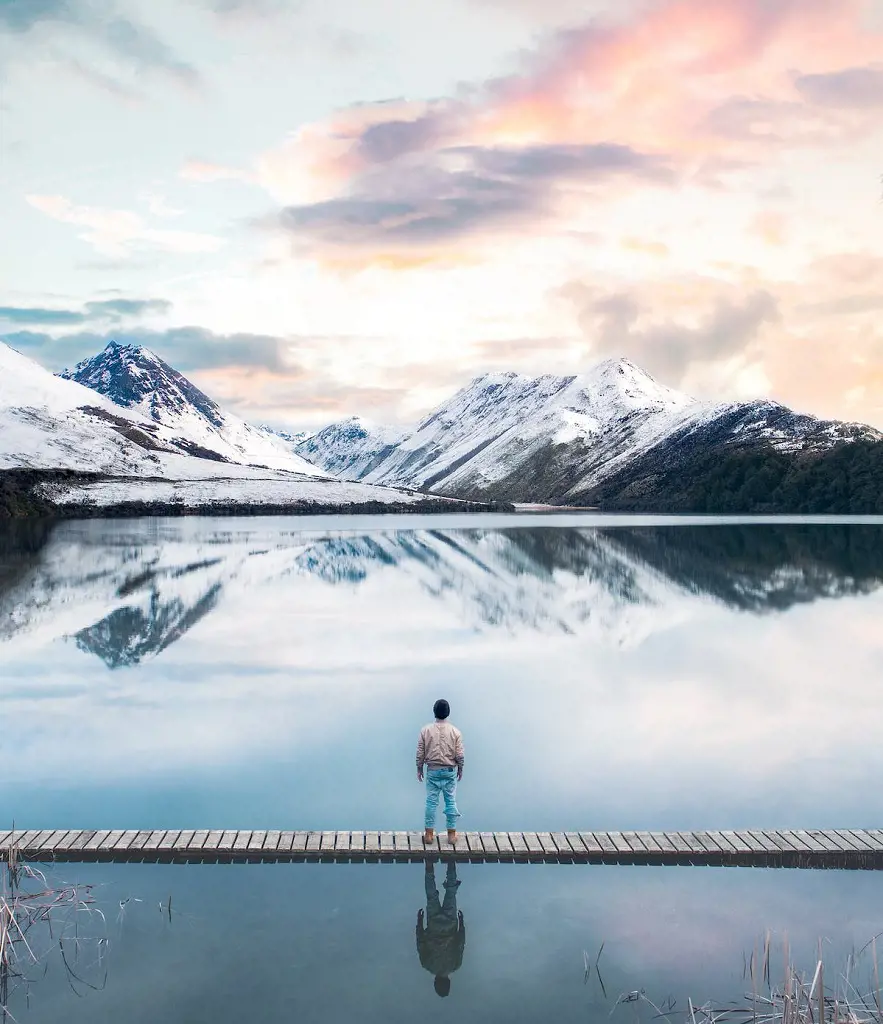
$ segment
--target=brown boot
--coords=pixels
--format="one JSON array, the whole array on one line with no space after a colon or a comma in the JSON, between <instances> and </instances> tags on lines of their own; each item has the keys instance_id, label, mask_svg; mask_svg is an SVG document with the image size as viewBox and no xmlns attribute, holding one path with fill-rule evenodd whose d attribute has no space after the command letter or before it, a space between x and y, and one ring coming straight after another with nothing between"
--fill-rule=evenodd
<instances>
[{"instance_id":1,"label":"brown boot","mask_svg":"<svg viewBox=\"0 0 883 1024\"><path fill-rule=\"evenodd\" d=\"M429 845L435 842L435 834L433 829L427 828L424 833L423 837L423 841L424 845Z\"/></svg>"},{"instance_id":2,"label":"brown boot","mask_svg":"<svg viewBox=\"0 0 883 1024\"><path fill-rule=\"evenodd\" d=\"M451 846L455 846L457 839L457 834L456 830L452 829L448 829L447 833L448 841Z\"/></svg>"}]
</instances>

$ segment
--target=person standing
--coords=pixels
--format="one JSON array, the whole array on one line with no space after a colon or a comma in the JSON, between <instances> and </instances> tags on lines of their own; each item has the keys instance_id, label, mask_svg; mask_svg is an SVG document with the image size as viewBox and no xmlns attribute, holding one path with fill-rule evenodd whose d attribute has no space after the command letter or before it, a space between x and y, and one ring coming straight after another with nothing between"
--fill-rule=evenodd
<instances>
[{"instance_id":1,"label":"person standing","mask_svg":"<svg viewBox=\"0 0 883 1024\"><path fill-rule=\"evenodd\" d=\"M423 782L425 776L426 790L424 844L432 844L435 838L435 820L440 797L444 798L448 840L453 846L457 840L456 823L460 815L456 803L457 782L462 779L464 760L464 748L461 732L449 721L450 707L447 700L438 699L433 706L435 720L421 729L417 744L416 761L418 782Z\"/></svg>"}]
</instances>

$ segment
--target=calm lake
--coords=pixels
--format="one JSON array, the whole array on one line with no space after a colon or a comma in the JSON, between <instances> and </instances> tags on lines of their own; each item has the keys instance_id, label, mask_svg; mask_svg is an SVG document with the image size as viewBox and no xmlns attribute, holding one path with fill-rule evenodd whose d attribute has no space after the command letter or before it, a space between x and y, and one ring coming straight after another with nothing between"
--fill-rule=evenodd
<instances>
[{"instance_id":1,"label":"calm lake","mask_svg":"<svg viewBox=\"0 0 883 1024\"><path fill-rule=\"evenodd\" d=\"M437 697L446 696L466 742L466 770L459 797L463 828L481 830L687 829L880 827L883 816L883 585L883 522L732 521L525 515L509 516L131 520L0 524L0 714L3 760L0 824L26 828L130 828L419 829L423 795L412 770L416 736ZM642 989L655 1001L677 998L673 1020L683 1020L687 999L731 998L744 990L743 959L771 928L812 971L818 938L835 958L883 929L883 879L874 873L536 865L461 865L458 899L469 938L448 999L439 999L415 947L416 911L425 902L423 865L65 865L52 868L53 877L96 884L109 938L105 967L86 964L99 993L70 980L59 962L14 997L16 1018L38 1021L306 1021L438 1019L524 1021L606 1019L620 993ZM640 1000L617 1007L618 1019L648 1019L655 1012ZM593 963L602 941L601 974L584 983L584 951ZM172 920L159 908L172 895Z\"/></svg>"}]
</instances>

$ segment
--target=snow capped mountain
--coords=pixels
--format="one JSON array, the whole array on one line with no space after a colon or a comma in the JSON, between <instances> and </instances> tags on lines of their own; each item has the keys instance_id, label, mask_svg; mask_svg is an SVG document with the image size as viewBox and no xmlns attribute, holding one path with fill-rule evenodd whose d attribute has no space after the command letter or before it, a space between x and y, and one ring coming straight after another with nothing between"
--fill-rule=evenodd
<instances>
[{"instance_id":1,"label":"snow capped mountain","mask_svg":"<svg viewBox=\"0 0 883 1024\"><path fill-rule=\"evenodd\" d=\"M378 430L349 433L336 423L297 449L304 457L341 477L479 499L576 504L592 486L636 463L652 466L656 453L665 450L668 461L723 445L768 445L791 451L826 447L858 438L883 439L881 433L863 425L831 422L797 414L770 401L718 404L702 402L662 385L628 360L605 360L583 375L530 377L510 372L480 375L409 432L399 434Z\"/></svg>"},{"instance_id":2,"label":"snow capped mountain","mask_svg":"<svg viewBox=\"0 0 883 1024\"><path fill-rule=\"evenodd\" d=\"M172 377L173 389L161 396L146 380L138 359L120 377L131 384L128 409L77 382L56 376L0 341L0 514L136 514L198 512L376 511L395 507L464 510L461 501L432 500L384 487L340 481L285 450L274 468L244 464L221 459L216 451L203 458L182 451L205 453L198 443L149 417L152 400L168 399L171 406L188 397ZM248 442L248 453L256 458L276 451L276 441L252 427L237 434L237 424L221 412L219 430L199 435L244 457L235 447L237 437ZM207 405L196 395L202 411L193 406L183 409L181 418L191 427L198 416L214 417L213 402ZM108 367L107 387L115 376Z\"/></svg>"},{"instance_id":3,"label":"snow capped mountain","mask_svg":"<svg viewBox=\"0 0 883 1024\"><path fill-rule=\"evenodd\" d=\"M405 435L394 428L378 426L356 416L329 425L297 445L296 450L298 454L312 463L343 479L364 480L392 454Z\"/></svg>"},{"instance_id":4,"label":"snow capped mountain","mask_svg":"<svg viewBox=\"0 0 883 1024\"><path fill-rule=\"evenodd\" d=\"M117 405L138 413L158 425L157 436L182 452L199 457L320 476L325 473L296 455L283 438L252 426L221 408L186 378L149 349L138 345L120 345L112 340L101 353L59 374L63 379L75 381L110 399Z\"/></svg>"},{"instance_id":5,"label":"snow capped mountain","mask_svg":"<svg viewBox=\"0 0 883 1024\"><path fill-rule=\"evenodd\" d=\"M274 437L280 438L293 448L300 443L314 436L315 431L304 430L293 432L283 430L275 429L266 424L259 425L260 430Z\"/></svg>"},{"instance_id":6,"label":"snow capped mountain","mask_svg":"<svg viewBox=\"0 0 883 1024\"><path fill-rule=\"evenodd\" d=\"M71 469L125 475L155 475L161 472L160 453L173 451L155 437L152 425L78 383L60 379L0 341L0 469L11 468Z\"/></svg>"}]
</instances>

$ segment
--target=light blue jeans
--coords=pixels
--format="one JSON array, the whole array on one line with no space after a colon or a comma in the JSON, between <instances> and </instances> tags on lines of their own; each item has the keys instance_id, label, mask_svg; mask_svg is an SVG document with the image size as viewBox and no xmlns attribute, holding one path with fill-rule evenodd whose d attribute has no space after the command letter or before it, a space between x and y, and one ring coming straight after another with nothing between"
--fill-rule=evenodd
<instances>
[{"instance_id":1,"label":"light blue jeans","mask_svg":"<svg viewBox=\"0 0 883 1024\"><path fill-rule=\"evenodd\" d=\"M448 830L455 829L457 820L460 816L456 803L456 795L457 777L455 768L443 769L427 769L425 773L426 795L425 820L425 828L434 829L436 817L440 796L444 794L445 813Z\"/></svg>"}]
</instances>

